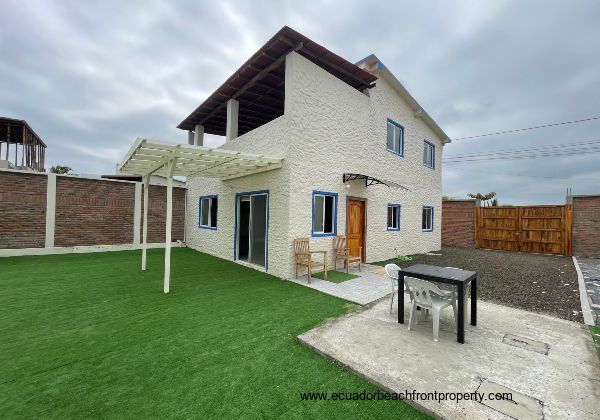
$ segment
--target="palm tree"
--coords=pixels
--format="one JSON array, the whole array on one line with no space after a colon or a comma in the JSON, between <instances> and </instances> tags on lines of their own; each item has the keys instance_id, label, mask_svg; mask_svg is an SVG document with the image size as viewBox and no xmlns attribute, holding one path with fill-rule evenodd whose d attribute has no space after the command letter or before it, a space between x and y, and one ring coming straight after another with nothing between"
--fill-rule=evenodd
<instances>
[{"instance_id":1,"label":"palm tree","mask_svg":"<svg viewBox=\"0 0 600 420\"><path fill-rule=\"evenodd\" d=\"M55 165L51 167L49 171L50 173L63 174L69 174L72 170L73 169L67 166Z\"/></svg>"},{"instance_id":2,"label":"palm tree","mask_svg":"<svg viewBox=\"0 0 600 420\"><path fill-rule=\"evenodd\" d=\"M491 193L484 194L480 193L476 193L472 194L472 193L466 195L471 198L480 200L482 202L483 206L489 206L489 205L488 201L493 199L497 196L495 192L489 192ZM497 205L497 200L496 203Z\"/></svg>"}]
</instances>

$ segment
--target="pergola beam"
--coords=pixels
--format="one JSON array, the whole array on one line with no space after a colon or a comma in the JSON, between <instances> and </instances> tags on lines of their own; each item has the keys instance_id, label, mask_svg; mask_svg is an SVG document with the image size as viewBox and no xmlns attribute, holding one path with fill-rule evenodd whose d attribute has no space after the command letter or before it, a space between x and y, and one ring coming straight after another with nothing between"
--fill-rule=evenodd
<instances>
[{"instance_id":1,"label":"pergola beam","mask_svg":"<svg viewBox=\"0 0 600 420\"><path fill-rule=\"evenodd\" d=\"M145 139L138 139L131 148L117 168L120 173L142 176L144 185L142 243L142 270L146 270L147 262L147 248L150 176L159 173L167 178L167 202L165 228L165 268L163 282L163 293L170 293L170 272L171 258L173 203L173 176L192 176L196 175L224 180L237 178L280 168L282 167L282 159L221 149L215 149L185 144L171 144Z\"/></svg>"}]
</instances>

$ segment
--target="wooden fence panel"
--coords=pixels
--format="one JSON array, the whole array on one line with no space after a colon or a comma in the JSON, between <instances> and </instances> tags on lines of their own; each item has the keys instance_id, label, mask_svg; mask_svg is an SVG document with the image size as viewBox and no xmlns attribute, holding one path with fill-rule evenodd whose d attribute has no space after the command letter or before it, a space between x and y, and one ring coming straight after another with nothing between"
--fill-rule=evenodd
<instances>
[{"instance_id":1,"label":"wooden fence panel","mask_svg":"<svg viewBox=\"0 0 600 420\"><path fill-rule=\"evenodd\" d=\"M536 206L506 207L482 207L477 213L477 246L483 248L525 252L557 254L571 255L571 234L572 212L571 206Z\"/></svg>"},{"instance_id":2,"label":"wooden fence panel","mask_svg":"<svg viewBox=\"0 0 600 420\"><path fill-rule=\"evenodd\" d=\"M518 251L518 208L514 207L482 207L479 212L480 218L477 224L479 232L477 236L479 242L478 246L483 248Z\"/></svg>"},{"instance_id":3,"label":"wooden fence panel","mask_svg":"<svg viewBox=\"0 0 600 420\"><path fill-rule=\"evenodd\" d=\"M564 206L535 207L521 207L520 246L520 251L527 252L557 254L564 254L564 232L565 228L564 223Z\"/></svg>"}]
</instances>

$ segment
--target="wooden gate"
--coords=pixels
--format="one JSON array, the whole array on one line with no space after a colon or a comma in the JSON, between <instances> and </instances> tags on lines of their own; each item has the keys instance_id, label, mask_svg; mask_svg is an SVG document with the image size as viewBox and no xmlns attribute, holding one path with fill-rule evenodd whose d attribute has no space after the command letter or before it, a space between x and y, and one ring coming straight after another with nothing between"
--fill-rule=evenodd
<instances>
[{"instance_id":1,"label":"wooden gate","mask_svg":"<svg viewBox=\"0 0 600 420\"><path fill-rule=\"evenodd\" d=\"M477 207L476 242L478 248L483 248L525 252L572 255L571 233L572 221L572 207L568 205L561 206Z\"/></svg>"}]
</instances>

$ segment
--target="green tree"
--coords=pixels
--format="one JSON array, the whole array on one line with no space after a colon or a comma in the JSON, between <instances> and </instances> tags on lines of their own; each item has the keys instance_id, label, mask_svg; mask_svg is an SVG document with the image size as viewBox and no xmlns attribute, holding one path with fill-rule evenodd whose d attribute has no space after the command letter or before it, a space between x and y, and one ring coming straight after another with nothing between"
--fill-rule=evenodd
<instances>
[{"instance_id":1,"label":"green tree","mask_svg":"<svg viewBox=\"0 0 600 420\"><path fill-rule=\"evenodd\" d=\"M489 205L488 201L493 199L497 196L495 192L491 192L486 194L478 193L471 193L466 195L471 198L480 200L483 206L489 206Z\"/></svg>"},{"instance_id":2,"label":"green tree","mask_svg":"<svg viewBox=\"0 0 600 420\"><path fill-rule=\"evenodd\" d=\"M60 174L69 174L72 172L72 168L68 167L69 166L54 165L50 168L49 172L51 173Z\"/></svg>"}]
</instances>

